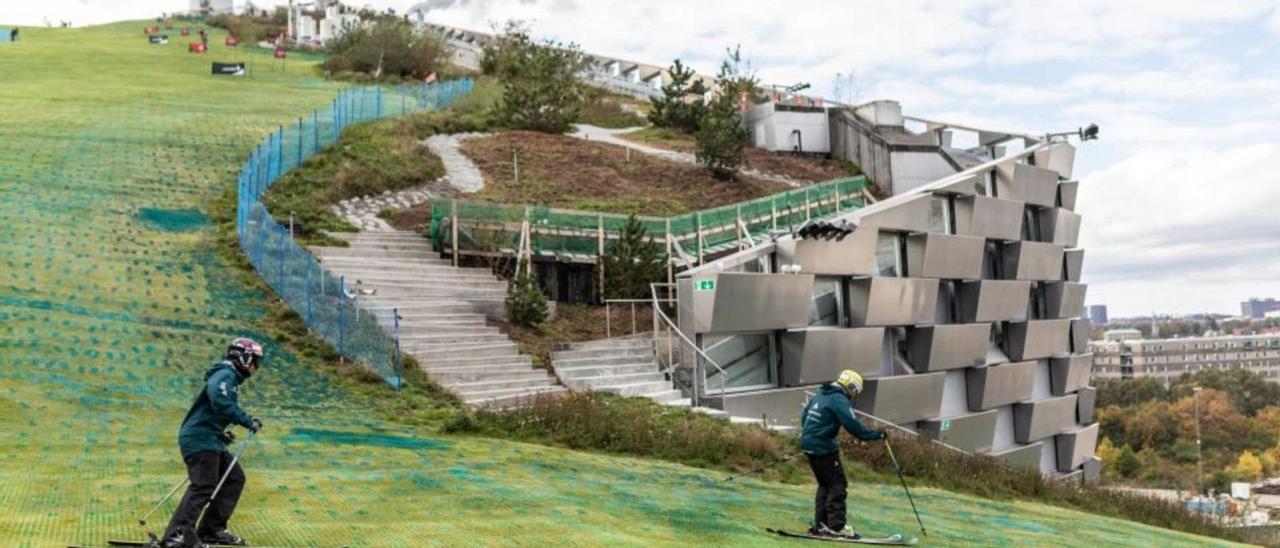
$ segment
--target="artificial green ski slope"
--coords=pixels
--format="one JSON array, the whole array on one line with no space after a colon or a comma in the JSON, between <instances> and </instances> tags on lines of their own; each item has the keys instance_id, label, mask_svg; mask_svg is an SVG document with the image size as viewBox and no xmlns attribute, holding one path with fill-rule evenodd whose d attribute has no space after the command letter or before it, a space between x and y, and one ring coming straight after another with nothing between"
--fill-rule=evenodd
<instances>
[{"instance_id":1,"label":"artificial green ski slope","mask_svg":"<svg viewBox=\"0 0 1280 548\"><path fill-rule=\"evenodd\" d=\"M327 104L336 88L291 59L289 74L269 70L266 58L256 58L253 78L211 78L209 61L243 59L221 47L223 34L211 33L212 54L190 55L176 29L168 46L147 45L140 21L74 30L23 29L20 43L0 43L0 463L0 546L53 546L142 536L134 520L183 475L175 440L177 427L204 370L233 335L255 335L263 297L237 285L209 248L212 230L198 213L218 192L234 184L234 172L252 145L277 124ZM269 343L270 365L243 390L242 401L268 424L261 439L246 454L249 485L232 527L257 543L290 545L414 546L437 545L770 545L786 543L765 535L764 527L802 527L810 507L810 488L748 481L726 485L718 473L658 462L612 457L499 441L441 436L375 420L370 410L349 402L326 379ZM1042 505L996 502L922 488L916 492L932 545L1203 545L1211 540ZM855 524L865 532L914 532L914 520L898 485L857 485L851 490ZM162 528L165 514L151 520Z\"/></svg>"}]
</instances>

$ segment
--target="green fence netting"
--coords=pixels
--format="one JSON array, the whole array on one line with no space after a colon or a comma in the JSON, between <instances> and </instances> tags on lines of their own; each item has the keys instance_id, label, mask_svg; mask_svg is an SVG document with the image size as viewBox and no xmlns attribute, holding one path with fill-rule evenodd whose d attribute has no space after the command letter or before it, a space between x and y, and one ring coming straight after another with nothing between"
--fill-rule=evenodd
<instances>
[{"instance_id":1,"label":"green fence netting","mask_svg":"<svg viewBox=\"0 0 1280 548\"><path fill-rule=\"evenodd\" d=\"M262 278L302 317L310 329L330 343L346 358L366 364L394 386L402 384L402 367L394 309L390 317L382 319L359 303L359 294L349 291L344 279L332 275L302 246L293 239L287 227L273 219L259 199L275 181L324 147L336 141L344 128L352 124L384 117L443 108L471 90L473 80L464 79L433 84L395 87L367 86L343 89L326 110L314 112L287 125L281 125L252 152L240 170L238 181L237 230L241 248Z\"/></svg>"},{"instance_id":2,"label":"green fence netting","mask_svg":"<svg viewBox=\"0 0 1280 548\"><path fill-rule=\"evenodd\" d=\"M542 206L503 204L462 200L436 199L432 203L430 236L437 250L452 250L455 236L459 253L514 253L518 247L525 220L529 225L532 253L567 260L591 258L599 252L602 236L606 242L617 236L628 218L623 215L551 208ZM866 178L860 176L833 180L757 199L670 217L638 217L653 240L664 245L669 236L678 248L671 253L679 261L682 254L694 260L739 244L746 238L758 238L775 230L797 228L809 220L829 217L863 207Z\"/></svg>"}]
</instances>

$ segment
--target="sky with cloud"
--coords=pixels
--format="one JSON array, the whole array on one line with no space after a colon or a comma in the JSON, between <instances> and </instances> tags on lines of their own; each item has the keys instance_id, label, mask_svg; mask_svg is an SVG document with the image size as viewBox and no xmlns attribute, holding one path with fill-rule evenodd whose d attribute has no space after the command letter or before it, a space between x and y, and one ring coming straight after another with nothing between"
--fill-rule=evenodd
<instances>
[{"instance_id":1,"label":"sky with cloud","mask_svg":"<svg viewBox=\"0 0 1280 548\"><path fill-rule=\"evenodd\" d=\"M1034 133L1067 130L1093 122L1101 126L1101 139L1080 147L1075 174L1082 181L1078 209L1084 216L1082 235L1089 303L1109 304L1112 315L1211 311L1238 314L1240 301L1252 296L1280 296L1280 37L1280 2L1273 0L1074 0L1070 2L961 0L898 0L894 1L812 0L798 4L743 0L430 0L429 21L482 30L509 19L527 20L535 34L579 43L586 51L659 64L678 58L707 73L713 72L727 46L738 44L764 82L787 84L807 81L816 94L833 96L837 74L853 75L854 100L896 98L910 115ZM33 24L68 19L78 25L183 10L188 3L181 0L48 0L0 5L0 22ZM416 1L374 0L366 4L405 12Z\"/></svg>"}]
</instances>

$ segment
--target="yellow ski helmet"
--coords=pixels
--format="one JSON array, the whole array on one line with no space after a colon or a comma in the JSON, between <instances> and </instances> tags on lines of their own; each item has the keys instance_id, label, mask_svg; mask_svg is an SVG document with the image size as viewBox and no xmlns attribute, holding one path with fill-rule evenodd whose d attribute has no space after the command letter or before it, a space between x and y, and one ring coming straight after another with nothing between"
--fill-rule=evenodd
<instances>
[{"instance_id":1,"label":"yellow ski helmet","mask_svg":"<svg viewBox=\"0 0 1280 548\"><path fill-rule=\"evenodd\" d=\"M844 388L851 396L859 394L862 390L863 386L863 380L860 374L852 370L843 370L835 381L836 384Z\"/></svg>"}]
</instances>

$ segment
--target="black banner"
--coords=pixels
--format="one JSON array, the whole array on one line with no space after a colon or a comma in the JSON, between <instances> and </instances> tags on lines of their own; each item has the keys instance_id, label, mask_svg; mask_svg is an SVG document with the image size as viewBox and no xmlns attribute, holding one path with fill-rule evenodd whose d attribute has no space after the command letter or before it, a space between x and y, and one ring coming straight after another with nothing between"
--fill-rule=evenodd
<instances>
[{"instance_id":1,"label":"black banner","mask_svg":"<svg viewBox=\"0 0 1280 548\"><path fill-rule=\"evenodd\" d=\"M224 75L241 76L245 74L245 62L231 63L226 63L212 62L212 74L217 75Z\"/></svg>"}]
</instances>

